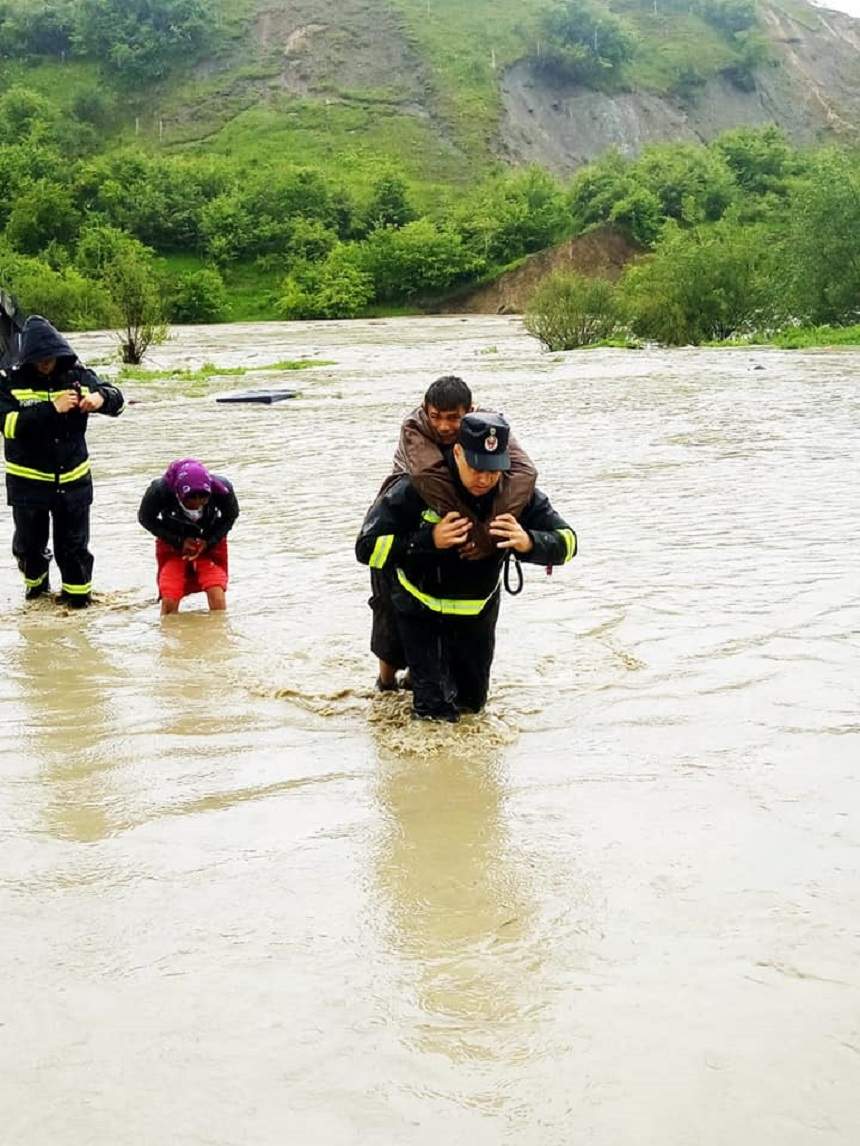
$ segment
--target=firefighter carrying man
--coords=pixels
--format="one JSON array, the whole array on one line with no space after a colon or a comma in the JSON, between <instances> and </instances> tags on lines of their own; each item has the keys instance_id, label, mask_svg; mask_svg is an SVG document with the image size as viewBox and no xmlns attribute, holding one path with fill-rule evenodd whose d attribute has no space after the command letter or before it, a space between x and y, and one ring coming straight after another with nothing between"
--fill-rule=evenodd
<instances>
[{"instance_id":1,"label":"firefighter carrying man","mask_svg":"<svg viewBox=\"0 0 860 1146\"><path fill-rule=\"evenodd\" d=\"M473 526L468 545L461 550L462 555L471 559L488 555L495 547L486 525L471 515L470 507L459 500L450 469L451 454L463 417L474 409L471 390L461 377L446 375L436 379L427 390L422 404L408 415L402 425L392 473L384 480L379 497L404 475L409 476L418 494L440 517L453 509L471 519ZM407 676L398 681L397 670L407 668L391 598L392 570L370 568L372 595L369 603L373 611L371 649L379 660L379 672L375 688L380 691L392 691L406 686ZM529 457L511 435L508 442L510 465L503 488L496 493L494 510L497 515L509 512L516 516L532 498L538 474Z\"/></svg>"},{"instance_id":2,"label":"firefighter carrying man","mask_svg":"<svg viewBox=\"0 0 860 1146\"><path fill-rule=\"evenodd\" d=\"M24 323L16 365L0 373L0 426L4 440L7 498L14 517L13 554L24 577L26 599L32 599L49 591L49 568L52 555L48 547L50 525L52 521L54 549L62 580L60 600L74 607L86 606L91 600L93 557L89 550L89 519L93 490L86 439L88 414L96 412L115 417L123 410L123 396L118 388L100 381L94 372L81 364L69 344L47 320L34 314Z\"/></svg>"},{"instance_id":3,"label":"firefighter carrying man","mask_svg":"<svg viewBox=\"0 0 860 1146\"><path fill-rule=\"evenodd\" d=\"M496 512L497 499L503 496L511 463L508 450L510 428L503 415L478 412L463 416L447 465L453 489L471 516L453 510L441 516L422 498L411 477L405 474L387 488L369 509L356 544L357 559L372 568L391 572L391 598L413 689L413 713L420 718L456 722L461 712L480 712L486 701L495 644L502 570L507 554L513 552L519 560L545 566L565 564L576 552L576 534L552 507L547 496L537 489L520 513ZM493 548L476 560L469 543L477 524L486 526Z\"/></svg>"}]
</instances>

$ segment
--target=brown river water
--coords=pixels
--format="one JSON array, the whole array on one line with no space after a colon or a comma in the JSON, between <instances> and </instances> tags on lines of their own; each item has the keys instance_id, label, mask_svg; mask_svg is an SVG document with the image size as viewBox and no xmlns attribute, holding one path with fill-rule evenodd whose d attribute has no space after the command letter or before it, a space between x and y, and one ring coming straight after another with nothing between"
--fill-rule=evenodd
<instances>
[{"instance_id":1,"label":"brown river water","mask_svg":"<svg viewBox=\"0 0 860 1146\"><path fill-rule=\"evenodd\" d=\"M91 419L97 604L79 615L42 600L25 609L5 514L0 569L0 646L4 671L0 752L0 1140L10 1146L513 1146L821 1146L860 1139L860 737L858 647L860 628L860 354L855 352L655 351L542 355L515 319L499 317L187 328L154 352L150 365L261 364L310 355L336 364L300 373L213 379L201 388L152 381L125 387L132 404L120 420ZM489 710L454 727L411 725L404 698L372 695L367 572L353 560L354 537L393 452L400 419L439 373L462 373L482 404L504 410L541 469L541 485L580 534L580 557L551 576L527 566L525 594L504 600ZM232 537L229 614L210 618L200 597L163 623L157 615L152 540L135 521L142 490L174 457L193 454L234 480L243 511ZM215 393L263 384L298 385L302 398L272 407L215 405ZM106 335L82 335L75 344L92 361L110 352Z\"/></svg>"}]
</instances>

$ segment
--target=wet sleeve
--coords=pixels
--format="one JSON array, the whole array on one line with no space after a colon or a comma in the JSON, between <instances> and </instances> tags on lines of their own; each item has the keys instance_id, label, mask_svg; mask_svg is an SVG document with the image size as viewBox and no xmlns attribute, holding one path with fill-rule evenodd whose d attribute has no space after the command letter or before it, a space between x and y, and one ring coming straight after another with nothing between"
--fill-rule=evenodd
<instances>
[{"instance_id":1,"label":"wet sleeve","mask_svg":"<svg viewBox=\"0 0 860 1146\"><path fill-rule=\"evenodd\" d=\"M213 546L227 536L239 515L239 505L234 490L230 487L226 496L221 501L218 507L220 514L210 535L206 537L207 546Z\"/></svg>"},{"instance_id":2,"label":"wet sleeve","mask_svg":"<svg viewBox=\"0 0 860 1146\"><path fill-rule=\"evenodd\" d=\"M115 417L122 413L124 409L124 396L118 387L102 381L92 370L86 368L81 371L80 381L82 388L101 395L104 401L103 405L97 412L104 415Z\"/></svg>"},{"instance_id":3,"label":"wet sleeve","mask_svg":"<svg viewBox=\"0 0 860 1146\"><path fill-rule=\"evenodd\" d=\"M537 488L532 499L519 519L522 526L529 532L534 544L533 548L528 554L519 555L521 561L542 565L563 565L572 559L577 551L577 538L575 532L561 516L555 511L546 495Z\"/></svg>"},{"instance_id":4,"label":"wet sleeve","mask_svg":"<svg viewBox=\"0 0 860 1146\"><path fill-rule=\"evenodd\" d=\"M47 400L33 403L23 406L13 394L6 379L0 387L0 431L6 440L26 440L33 437L39 437L53 427L54 421L63 416L58 414L52 402Z\"/></svg>"},{"instance_id":5,"label":"wet sleeve","mask_svg":"<svg viewBox=\"0 0 860 1146\"><path fill-rule=\"evenodd\" d=\"M391 568L404 554L415 555L435 552L432 532L434 523L439 520L437 515L426 509L407 478L402 478L374 502L367 514L356 543L355 550L358 561L375 569Z\"/></svg>"},{"instance_id":6,"label":"wet sleeve","mask_svg":"<svg viewBox=\"0 0 860 1146\"><path fill-rule=\"evenodd\" d=\"M181 550L183 545L183 537L176 531L167 526L161 517L163 502L160 487L160 482L156 480L150 484L144 495L139 508L138 517L139 522L145 529L177 550Z\"/></svg>"}]
</instances>

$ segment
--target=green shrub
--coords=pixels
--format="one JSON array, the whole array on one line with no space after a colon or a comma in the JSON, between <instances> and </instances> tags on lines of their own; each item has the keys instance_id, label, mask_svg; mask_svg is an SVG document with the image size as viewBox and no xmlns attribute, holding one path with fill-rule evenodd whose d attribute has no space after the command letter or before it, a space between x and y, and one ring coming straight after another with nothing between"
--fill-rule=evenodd
<instances>
[{"instance_id":1,"label":"green shrub","mask_svg":"<svg viewBox=\"0 0 860 1146\"><path fill-rule=\"evenodd\" d=\"M29 254L37 254L53 242L64 244L71 242L75 238L81 220L69 190L57 184L39 181L17 197L11 211L6 228L6 237L15 248Z\"/></svg>"},{"instance_id":2,"label":"green shrub","mask_svg":"<svg viewBox=\"0 0 860 1146\"><path fill-rule=\"evenodd\" d=\"M448 226L460 234L471 252L489 264L505 265L524 255L543 249L572 231L572 222L565 194L554 177L540 168L530 167L525 170L507 174L489 181L461 200L448 216Z\"/></svg>"},{"instance_id":3,"label":"green shrub","mask_svg":"<svg viewBox=\"0 0 860 1146\"><path fill-rule=\"evenodd\" d=\"M171 320L178 323L216 323L224 320L229 310L227 294L222 277L216 269L204 268L199 270L186 273L177 280L170 293L168 307Z\"/></svg>"},{"instance_id":4,"label":"green shrub","mask_svg":"<svg viewBox=\"0 0 860 1146\"><path fill-rule=\"evenodd\" d=\"M628 193L616 201L609 214L609 222L626 231L635 242L646 247L653 246L658 240L664 221L659 200L654 193L646 188L631 183Z\"/></svg>"},{"instance_id":5,"label":"green shrub","mask_svg":"<svg viewBox=\"0 0 860 1146\"><path fill-rule=\"evenodd\" d=\"M335 231L327 227L319 219L309 219L302 216L292 219L286 253L289 261L302 262L319 262L328 257L338 244L338 237Z\"/></svg>"},{"instance_id":6,"label":"green shrub","mask_svg":"<svg viewBox=\"0 0 860 1146\"><path fill-rule=\"evenodd\" d=\"M841 325L856 323L860 309L860 164L856 159L836 151L825 151L818 155L803 179L797 183L790 198L782 245L786 295L791 315L804 323Z\"/></svg>"},{"instance_id":7,"label":"green shrub","mask_svg":"<svg viewBox=\"0 0 860 1146\"><path fill-rule=\"evenodd\" d=\"M72 43L78 51L102 62L108 67L141 84L163 77L174 64L195 59L213 40L217 26L214 7L211 0L135 0L77 0Z\"/></svg>"},{"instance_id":8,"label":"green shrub","mask_svg":"<svg viewBox=\"0 0 860 1146\"><path fill-rule=\"evenodd\" d=\"M594 4L587 0L563 0L552 5L544 13L541 22L547 48L537 64L564 79L588 83L600 79L602 75L613 72L633 57L637 42L636 35L627 23L601 5Z\"/></svg>"},{"instance_id":9,"label":"green shrub","mask_svg":"<svg viewBox=\"0 0 860 1146\"><path fill-rule=\"evenodd\" d=\"M116 227L103 224L91 224L81 230L75 250L75 265L80 272L91 279L102 280L110 266L121 259L127 254L134 256L141 254L153 255L151 251L143 246L137 239Z\"/></svg>"},{"instance_id":10,"label":"green shrub","mask_svg":"<svg viewBox=\"0 0 860 1146\"><path fill-rule=\"evenodd\" d=\"M621 285L631 328L637 336L673 345L695 344L728 338L747 329L773 324L776 302L774 295L774 254L771 234L766 228L740 225L730 218L715 224L683 231L677 224L669 224L653 256L629 268Z\"/></svg>"},{"instance_id":11,"label":"green shrub","mask_svg":"<svg viewBox=\"0 0 860 1146\"><path fill-rule=\"evenodd\" d=\"M21 0L1 0L0 5L0 55L10 58L26 58L32 56L49 55L62 58L70 49L70 37L74 22L72 0L30 0L26 3Z\"/></svg>"},{"instance_id":12,"label":"green shrub","mask_svg":"<svg viewBox=\"0 0 860 1146\"><path fill-rule=\"evenodd\" d=\"M368 306L374 296L373 278L362 269L354 255L354 248L343 245L334 250L322 264L307 264L297 268L283 281L278 306L279 313L286 319L326 319L353 318Z\"/></svg>"},{"instance_id":13,"label":"green shrub","mask_svg":"<svg viewBox=\"0 0 860 1146\"><path fill-rule=\"evenodd\" d=\"M548 351L564 351L598 343L611 337L619 324L619 311L615 286L605 279L588 277L569 271L560 271L551 275L540 284L529 300L524 320L527 331L539 340Z\"/></svg>"},{"instance_id":14,"label":"green shrub","mask_svg":"<svg viewBox=\"0 0 860 1146\"><path fill-rule=\"evenodd\" d=\"M71 267L58 272L39 259L22 256L0 247L0 286L16 296L24 313L38 313L47 317L59 328L69 330L103 328L112 325L116 312L107 291L102 285L83 276Z\"/></svg>"},{"instance_id":15,"label":"green shrub","mask_svg":"<svg viewBox=\"0 0 860 1146\"><path fill-rule=\"evenodd\" d=\"M400 227L416 219L416 213L409 199L409 193L405 180L394 171L387 171L377 179L373 187L370 201L365 214L365 224L367 231L382 226Z\"/></svg>"},{"instance_id":16,"label":"green shrub","mask_svg":"<svg viewBox=\"0 0 860 1146\"><path fill-rule=\"evenodd\" d=\"M399 228L381 228L373 232L361 246L361 256L364 270L371 275L378 300L410 299L439 293L474 274L484 266L483 260L466 247L460 235L446 228L441 228L428 218L423 218Z\"/></svg>"},{"instance_id":17,"label":"green shrub","mask_svg":"<svg viewBox=\"0 0 860 1146\"><path fill-rule=\"evenodd\" d=\"M102 284L112 303L116 324L121 328L120 342L123 361L130 364L138 364L149 346L164 341L167 333L162 283L155 266L153 252L134 238L110 227L93 226L83 235L77 251L78 261Z\"/></svg>"}]
</instances>

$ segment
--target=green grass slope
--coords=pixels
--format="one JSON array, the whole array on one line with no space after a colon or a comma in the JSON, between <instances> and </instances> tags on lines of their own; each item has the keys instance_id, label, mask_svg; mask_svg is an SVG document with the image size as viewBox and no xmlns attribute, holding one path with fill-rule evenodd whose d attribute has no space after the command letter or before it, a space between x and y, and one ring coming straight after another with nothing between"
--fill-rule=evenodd
<instances>
[{"instance_id":1,"label":"green grass slope","mask_svg":"<svg viewBox=\"0 0 860 1146\"><path fill-rule=\"evenodd\" d=\"M0 63L2 88L23 82L70 107L80 93L98 86L110 99L109 117L101 132L106 146L136 141L154 149L224 153L253 164L279 158L347 175L351 183L369 183L381 163L393 162L431 196L439 186L467 183L500 163L501 79L507 66L540 50L539 18L548 0L337 0L218 0L218 49L207 59L176 70L168 79L141 90L101 75L95 62ZM614 80L614 86L669 92L682 72L692 69L704 79L732 65L738 49L691 9L670 10L655 0L613 0L605 6L631 23L639 39L637 55ZM806 8L799 0L783 0L794 8Z\"/></svg>"}]
</instances>

